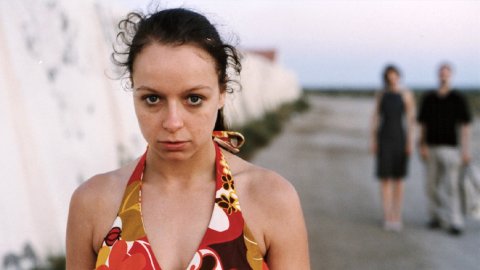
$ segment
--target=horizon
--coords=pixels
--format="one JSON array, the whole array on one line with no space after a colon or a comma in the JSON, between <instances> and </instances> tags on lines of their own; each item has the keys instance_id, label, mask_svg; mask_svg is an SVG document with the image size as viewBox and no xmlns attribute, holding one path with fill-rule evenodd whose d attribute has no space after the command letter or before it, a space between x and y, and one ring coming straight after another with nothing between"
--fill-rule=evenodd
<instances>
[{"instance_id":1,"label":"horizon","mask_svg":"<svg viewBox=\"0 0 480 270\"><path fill-rule=\"evenodd\" d=\"M368 86L355 86L350 86L301 86L303 90L310 91L367 91L377 91L382 90L382 88L373 86L372 87ZM452 90L456 90L464 92L480 92L480 86L462 87L456 86L451 88ZM408 87L408 89L414 92L422 92L432 90L437 90L437 87L427 87L429 86L420 87Z\"/></svg>"}]
</instances>

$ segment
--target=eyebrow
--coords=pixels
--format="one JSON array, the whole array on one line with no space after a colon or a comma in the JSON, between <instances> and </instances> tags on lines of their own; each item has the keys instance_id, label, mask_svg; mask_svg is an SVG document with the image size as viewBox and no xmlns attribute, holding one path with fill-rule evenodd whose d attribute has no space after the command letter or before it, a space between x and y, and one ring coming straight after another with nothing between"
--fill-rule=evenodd
<instances>
[{"instance_id":1,"label":"eyebrow","mask_svg":"<svg viewBox=\"0 0 480 270\"><path fill-rule=\"evenodd\" d=\"M159 94L163 94L162 91L156 89L143 85L133 89L136 91L147 91L154 92ZM197 90L206 89L212 89L211 87L204 85L199 85L192 87L181 92L184 93L189 93Z\"/></svg>"}]
</instances>

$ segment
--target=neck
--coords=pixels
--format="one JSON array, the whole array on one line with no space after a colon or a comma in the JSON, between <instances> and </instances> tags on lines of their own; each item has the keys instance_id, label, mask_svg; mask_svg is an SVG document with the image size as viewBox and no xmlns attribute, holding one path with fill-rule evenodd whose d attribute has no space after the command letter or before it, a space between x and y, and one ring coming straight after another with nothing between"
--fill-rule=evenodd
<instances>
[{"instance_id":1,"label":"neck","mask_svg":"<svg viewBox=\"0 0 480 270\"><path fill-rule=\"evenodd\" d=\"M446 95L450 90L450 86L448 82L443 82L445 83L441 83L439 89L438 88L438 93L441 95Z\"/></svg>"},{"instance_id":2,"label":"neck","mask_svg":"<svg viewBox=\"0 0 480 270\"><path fill-rule=\"evenodd\" d=\"M399 89L398 84L392 84L387 86L387 91L394 92L399 92Z\"/></svg>"},{"instance_id":3,"label":"neck","mask_svg":"<svg viewBox=\"0 0 480 270\"><path fill-rule=\"evenodd\" d=\"M144 173L144 181L154 184L159 184L173 186L180 185L184 187L191 185L199 181L203 181L206 179L215 179L215 157L216 155L214 146L212 142L201 149L188 159L182 160L170 160L162 158L152 151L147 151L147 166Z\"/></svg>"}]
</instances>

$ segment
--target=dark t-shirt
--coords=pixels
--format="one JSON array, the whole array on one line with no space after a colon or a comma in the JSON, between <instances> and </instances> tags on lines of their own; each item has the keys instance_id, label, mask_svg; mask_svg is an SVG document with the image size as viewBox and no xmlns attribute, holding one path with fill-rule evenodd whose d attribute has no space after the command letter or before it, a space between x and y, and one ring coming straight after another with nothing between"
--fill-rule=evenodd
<instances>
[{"instance_id":1,"label":"dark t-shirt","mask_svg":"<svg viewBox=\"0 0 480 270\"><path fill-rule=\"evenodd\" d=\"M442 145L457 146L458 142L457 133L457 128L459 124L471 123L472 117L468 105L463 95L459 91L452 90L445 96L439 96L437 91L430 91L424 94L420 107L418 118L417 120L426 127L426 141L427 145Z\"/></svg>"}]
</instances>

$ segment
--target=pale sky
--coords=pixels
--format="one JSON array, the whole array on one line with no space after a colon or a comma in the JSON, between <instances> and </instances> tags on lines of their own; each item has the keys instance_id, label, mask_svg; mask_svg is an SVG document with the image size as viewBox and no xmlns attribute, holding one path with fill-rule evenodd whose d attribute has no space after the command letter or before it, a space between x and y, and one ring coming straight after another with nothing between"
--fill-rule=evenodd
<instances>
[{"instance_id":1,"label":"pale sky","mask_svg":"<svg viewBox=\"0 0 480 270\"><path fill-rule=\"evenodd\" d=\"M280 63L297 73L300 83L305 86L335 87L350 86L381 87L381 71L387 63L394 63L403 71L403 83L410 87L436 87L436 70L439 63L445 61L452 63L455 69L454 82L456 86L472 86L480 88L480 1L402 0L351 0L323 1L291 0L260 1L248 0L165 0L160 2L160 7L177 7L182 6L200 11L218 26L225 37L231 37L233 32L239 39L239 47L248 48L273 48L277 50ZM129 8L146 8L150 0L114 0L125 4Z\"/></svg>"}]
</instances>

